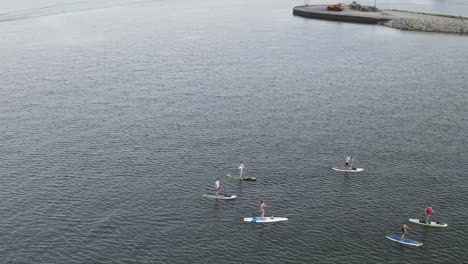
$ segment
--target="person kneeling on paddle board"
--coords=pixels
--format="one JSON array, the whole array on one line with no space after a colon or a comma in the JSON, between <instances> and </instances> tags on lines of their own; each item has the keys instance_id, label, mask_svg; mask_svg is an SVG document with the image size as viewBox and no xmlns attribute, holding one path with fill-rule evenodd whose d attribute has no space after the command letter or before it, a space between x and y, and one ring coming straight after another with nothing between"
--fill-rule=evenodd
<instances>
[{"instance_id":1,"label":"person kneeling on paddle board","mask_svg":"<svg viewBox=\"0 0 468 264\"><path fill-rule=\"evenodd\" d=\"M351 157L347 156L346 158L345 165L345 169L350 169L350 165Z\"/></svg>"},{"instance_id":2,"label":"person kneeling on paddle board","mask_svg":"<svg viewBox=\"0 0 468 264\"><path fill-rule=\"evenodd\" d=\"M426 224L427 224L431 223L429 221L430 216L433 212L432 206L429 204L425 210L426 220Z\"/></svg>"},{"instance_id":3,"label":"person kneeling on paddle board","mask_svg":"<svg viewBox=\"0 0 468 264\"><path fill-rule=\"evenodd\" d=\"M241 162L238 168L240 172L240 176L239 174L240 179L242 179L243 172L244 168L245 170L246 168L242 161Z\"/></svg>"},{"instance_id":4,"label":"person kneeling on paddle board","mask_svg":"<svg viewBox=\"0 0 468 264\"><path fill-rule=\"evenodd\" d=\"M261 213L261 217L264 217L265 213L265 209L267 206L266 204L262 199L260 207Z\"/></svg>"},{"instance_id":5,"label":"person kneeling on paddle board","mask_svg":"<svg viewBox=\"0 0 468 264\"><path fill-rule=\"evenodd\" d=\"M402 232L401 239L399 240L403 241L406 234L407 234L407 230L410 228L405 224L404 223L401 230Z\"/></svg>"},{"instance_id":6,"label":"person kneeling on paddle board","mask_svg":"<svg viewBox=\"0 0 468 264\"><path fill-rule=\"evenodd\" d=\"M220 190L220 185L219 178L217 178L215 182L215 195L218 196L219 188Z\"/></svg>"}]
</instances>

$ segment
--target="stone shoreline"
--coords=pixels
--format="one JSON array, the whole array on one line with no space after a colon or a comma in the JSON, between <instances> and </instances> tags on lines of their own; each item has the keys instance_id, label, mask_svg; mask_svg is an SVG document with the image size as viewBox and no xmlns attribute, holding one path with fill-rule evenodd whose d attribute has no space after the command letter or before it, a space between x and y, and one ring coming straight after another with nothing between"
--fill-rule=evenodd
<instances>
[{"instance_id":1,"label":"stone shoreline","mask_svg":"<svg viewBox=\"0 0 468 264\"><path fill-rule=\"evenodd\" d=\"M377 12L369 12L354 10L346 6L346 9L340 12L332 11L327 11L325 3L324 5L320 5L298 6L293 8L293 15L312 18L346 22L379 24L393 28L416 31L427 32L455 33L458 34L468 34L468 18L447 16L443 15L420 13L396 10L381 10Z\"/></svg>"}]
</instances>

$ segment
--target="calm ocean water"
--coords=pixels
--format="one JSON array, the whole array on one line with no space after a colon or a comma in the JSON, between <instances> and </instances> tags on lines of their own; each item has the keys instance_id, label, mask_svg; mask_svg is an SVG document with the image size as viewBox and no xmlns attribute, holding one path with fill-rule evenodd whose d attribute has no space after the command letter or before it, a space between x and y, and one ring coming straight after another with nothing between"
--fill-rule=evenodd
<instances>
[{"instance_id":1,"label":"calm ocean water","mask_svg":"<svg viewBox=\"0 0 468 264\"><path fill-rule=\"evenodd\" d=\"M468 263L467 193L468 67L467 36L406 32L380 26L340 23L292 17L292 7L304 2L215 0L199 1L104 0L100 1L8 0L0 6L0 60L0 133L2 137L0 167L0 263L426 263ZM401 225L422 213L428 202L434 207L433 219L450 224L446 229L433 229L412 225L408 237L425 243L421 248L402 247L386 239L386 235L399 234ZM468 4L463 1L414 0L410 1L385 1L383 7L468 16ZM268 204L267 215L289 217L288 222L264 225L244 223L241 218L258 215L261 199ZM202 194L212 192L216 177L220 177L222 192L239 195L236 200L219 202L202 198ZM355 166L365 168L363 173L349 174L334 172L331 167L342 165L347 154L355 156ZM247 175L257 177L257 182L237 182L224 177L228 173L234 173L241 160L247 167Z\"/></svg>"}]
</instances>

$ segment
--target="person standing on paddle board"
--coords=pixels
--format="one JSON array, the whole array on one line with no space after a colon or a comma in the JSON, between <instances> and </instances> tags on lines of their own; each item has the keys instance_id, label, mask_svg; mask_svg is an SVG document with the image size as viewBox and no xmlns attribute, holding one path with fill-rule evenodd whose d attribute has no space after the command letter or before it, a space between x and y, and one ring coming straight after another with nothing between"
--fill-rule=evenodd
<instances>
[{"instance_id":1,"label":"person standing on paddle board","mask_svg":"<svg viewBox=\"0 0 468 264\"><path fill-rule=\"evenodd\" d=\"M219 188L220 190L220 185L219 178L217 178L215 182L215 195L218 196Z\"/></svg>"},{"instance_id":2,"label":"person standing on paddle board","mask_svg":"<svg viewBox=\"0 0 468 264\"><path fill-rule=\"evenodd\" d=\"M345 169L350 169L350 167L351 157L347 156L346 158L345 165Z\"/></svg>"},{"instance_id":3,"label":"person standing on paddle board","mask_svg":"<svg viewBox=\"0 0 468 264\"><path fill-rule=\"evenodd\" d=\"M429 221L430 216L433 212L432 206L430 204L426 207L425 211L426 219L426 224L427 224L431 223Z\"/></svg>"},{"instance_id":4,"label":"person standing on paddle board","mask_svg":"<svg viewBox=\"0 0 468 264\"><path fill-rule=\"evenodd\" d=\"M401 230L402 232L401 239L399 240L403 241L406 234L407 234L407 230L410 228L405 224L404 223Z\"/></svg>"},{"instance_id":5,"label":"person standing on paddle board","mask_svg":"<svg viewBox=\"0 0 468 264\"><path fill-rule=\"evenodd\" d=\"M265 213L265 209L267 206L266 204L262 199L260 207L261 213L261 217L264 217Z\"/></svg>"},{"instance_id":6,"label":"person standing on paddle board","mask_svg":"<svg viewBox=\"0 0 468 264\"><path fill-rule=\"evenodd\" d=\"M241 180L243 175L243 170L246 169L246 168L242 161L241 162L238 168L240 172L240 175L239 176Z\"/></svg>"}]
</instances>

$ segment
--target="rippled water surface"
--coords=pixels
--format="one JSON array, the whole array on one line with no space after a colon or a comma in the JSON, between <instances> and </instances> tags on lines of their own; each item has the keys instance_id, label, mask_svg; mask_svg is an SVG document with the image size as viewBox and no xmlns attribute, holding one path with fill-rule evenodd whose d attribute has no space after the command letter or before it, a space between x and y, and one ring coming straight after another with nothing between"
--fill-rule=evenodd
<instances>
[{"instance_id":1,"label":"rippled water surface","mask_svg":"<svg viewBox=\"0 0 468 264\"><path fill-rule=\"evenodd\" d=\"M466 36L408 32L378 26L340 23L292 17L292 7L303 2L214 0L200 1L111 1L8 0L0 14L0 60L0 133L2 137L0 167L0 263L466 263L468 259L467 197L468 57ZM408 237L425 243L421 248L403 247L384 238L387 234L399 234L401 225L422 213L428 202L434 207L433 219L450 224L446 229L433 229L412 225ZM461 1L427 1L409 1L408 10L417 7L431 12L468 15L468 5ZM267 214L290 218L287 222L261 225L242 222L242 217L258 215L261 199L268 203ZM216 177L220 177L222 192L239 195L236 200L218 202L202 198L202 194L212 191ZM334 172L330 167L341 166L346 155L355 156L355 166L365 168L364 172L353 174ZM245 163L247 176L257 177L257 182L237 182L224 176L235 171L241 160ZM402 1L387 1L384 7L402 9Z\"/></svg>"}]
</instances>

